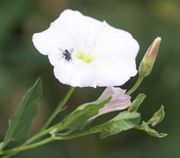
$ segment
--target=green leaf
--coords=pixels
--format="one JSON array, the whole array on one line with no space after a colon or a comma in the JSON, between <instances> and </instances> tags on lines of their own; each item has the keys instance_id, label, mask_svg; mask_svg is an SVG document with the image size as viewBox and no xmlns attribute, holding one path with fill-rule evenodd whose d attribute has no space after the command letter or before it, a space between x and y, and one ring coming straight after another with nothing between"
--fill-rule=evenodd
<instances>
[{"instance_id":1,"label":"green leaf","mask_svg":"<svg viewBox=\"0 0 180 158\"><path fill-rule=\"evenodd\" d=\"M4 142L0 142L0 151L2 151Z\"/></svg>"},{"instance_id":2,"label":"green leaf","mask_svg":"<svg viewBox=\"0 0 180 158\"><path fill-rule=\"evenodd\" d=\"M64 118L64 119L59 125L59 127L65 129L65 128L72 129L76 129L82 127L86 124L89 119L98 114L99 110L104 107L104 106L110 102L111 98L111 97L99 103L92 102L92 103L81 105L83 106L80 106L70 114Z\"/></svg>"},{"instance_id":3,"label":"green leaf","mask_svg":"<svg viewBox=\"0 0 180 158\"><path fill-rule=\"evenodd\" d=\"M153 126L153 127L160 123L164 118L165 116L164 106L162 105L158 111L154 113L153 117L151 119L147 121L147 124Z\"/></svg>"},{"instance_id":4,"label":"green leaf","mask_svg":"<svg viewBox=\"0 0 180 158\"><path fill-rule=\"evenodd\" d=\"M133 112L138 110L139 107L143 102L146 96L144 96L146 95L142 93L138 95L134 100L128 110L129 112Z\"/></svg>"},{"instance_id":5,"label":"green leaf","mask_svg":"<svg viewBox=\"0 0 180 158\"><path fill-rule=\"evenodd\" d=\"M108 136L117 134L121 132L132 128L138 125L141 119L140 114L136 112L131 112L126 111L119 113L117 116L105 123L97 126L96 128L95 126L96 130L98 127L100 131L101 132L100 137L102 138L106 138Z\"/></svg>"},{"instance_id":6,"label":"green leaf","mask_svg":"<svg viewBox=\"0 0 180 158\"><path fill-rule=\"evenodd\" d=\"M31 127L33 117L36 115L37 111L37 106L40 96L41 98L42 92L42 82L40 78L35 82L35 83L27 92L21 101L16 111L9 121L9 127L4 139L3 148L10 142L13 141L20 141L26 138L29 130Z\"/></svg>"},{"instance_id":7,"label":"green leaf","mask_svg":"<svg viewBox=\"0 0 180 158\"><path fill-rule=\"evenodd\" d=\"M137 126L136 128L140 130L144 131L148 134L154 137L161 138L165 137L166 136L168 135L165 133L159 133L155 130L149 127L147 123L143 121L142 124Z\"/></svg>"}]
</instances>

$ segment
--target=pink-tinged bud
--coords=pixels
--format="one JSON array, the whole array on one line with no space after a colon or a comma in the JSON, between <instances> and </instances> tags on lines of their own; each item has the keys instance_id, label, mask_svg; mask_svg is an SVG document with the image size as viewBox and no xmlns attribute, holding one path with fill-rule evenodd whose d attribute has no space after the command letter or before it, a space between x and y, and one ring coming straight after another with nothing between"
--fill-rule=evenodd
<instances>
[{"instance_id":1,"label":"pink-tinged bud","mask_svg":"<svg viewBox=\"0 0 180 158\"><path fill-rule=\"evenodd\" d=\"M106 113L117 111L118 111L128 108L131 104L131 100L130 102L131 97L129 95L125 94L126 91L120 88L114 87L107 87L99 98L98 98L96 102L100 102L106 99L111 96L112 98L110 102L101 109L100 110L97 116L95 117L102 115Z\"/></svg>"},{"instance_id":2,"label":"pink-tinged bud","mask_svg":"<svg viewBox=\"0 0 180 158\"><path fill-rule=\"evenodd\" d=\"M151 72L157 56L159 49L161 41L161 38L159 37L157 37L152 43L146 52L140 64L139 69L139 74L141 77L145 77L149 75Z\"/></svg>"}]
</instances>

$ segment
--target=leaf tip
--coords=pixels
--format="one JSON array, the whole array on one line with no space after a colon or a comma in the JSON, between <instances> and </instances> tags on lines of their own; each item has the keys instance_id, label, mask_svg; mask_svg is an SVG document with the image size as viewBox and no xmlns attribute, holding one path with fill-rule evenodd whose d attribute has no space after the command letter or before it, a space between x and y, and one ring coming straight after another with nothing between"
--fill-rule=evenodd
<instances>
[{"instance_id":1,"label":"leaf tip","mask_svg":"<svg viewBox=\"0 0 180 158\"><path fill-rule=\"evenodd\" d=\"M38 87L36 88L40 89L40 93L42 94L43 90L42 91L43 87L43 83L41 77L38 77L38 78L35 83L34 86L34 87Z\"/></svg>"}]
</instances>

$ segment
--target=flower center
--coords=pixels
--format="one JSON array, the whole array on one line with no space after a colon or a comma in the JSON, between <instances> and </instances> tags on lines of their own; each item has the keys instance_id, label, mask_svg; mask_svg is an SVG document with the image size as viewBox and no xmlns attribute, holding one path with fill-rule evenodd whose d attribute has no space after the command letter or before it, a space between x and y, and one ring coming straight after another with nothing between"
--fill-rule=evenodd
<instances>
[{"instance_id":1,"label":"flower center","mask_svg":"<svg viewBox=\"0 0 180 158\"><path fill-rule=\"evenodd\" d=\"M94 60L94 56L93 55L80 52L79 51L76 55L76 57L80 60L84 61L84 62L89 64L90 63Z\"/></svg>"}]
</instances>

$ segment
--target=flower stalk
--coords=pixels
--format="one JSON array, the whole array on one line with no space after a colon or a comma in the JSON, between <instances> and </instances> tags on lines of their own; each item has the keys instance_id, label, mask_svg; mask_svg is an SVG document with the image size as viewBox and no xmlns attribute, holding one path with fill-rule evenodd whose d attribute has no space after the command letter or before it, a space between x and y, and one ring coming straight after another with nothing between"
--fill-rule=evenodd
<instances>
[{"instance_id":1,"label":"flower stalk","mask_svg":"<svg viewBox=\"0 0 180 158\"><path fill-rule=\"evenodd\" d=\"M70 98L72 94L75 89L74 87L70 87L67 93L61 102L60 102L55 110L51 115L45 124L42 128L41 131L47 128L52 122L55 118L63 109L63 108L67 102L69 98Z\"/></svg>"},{"instance_id":2,"label":"flower stalk","mask_svg":"<svg viewBox=\"0 0 180 158\"><path fill-rule=\"evenodd\" d=\"M161 38L159 37L157 37L152 43L147 50L140 64L139 69L138 71L139 75L138 79L134 85L127 93L129 95L133 93L140 85L142 83L143 79L149 75L150 75L151 72L153 68L155 61L156 60L160 45L161 41Z\"/></svg>"},{"instance_id":3,"label":"flower stalk","mask_svg":"<svg viewBox=\"0 0 180 158\"><path fill-rule=\"evenodd\" d=\"M136 91L138 87L139 87L142 82L144 78L145 77L139 76L138 79L131 89L126 93L129 95L130 95L135 91Z\"/></svg>"}]
</instances>

